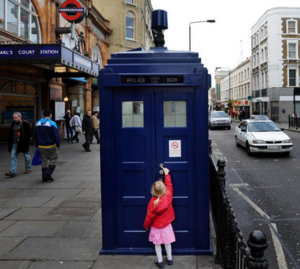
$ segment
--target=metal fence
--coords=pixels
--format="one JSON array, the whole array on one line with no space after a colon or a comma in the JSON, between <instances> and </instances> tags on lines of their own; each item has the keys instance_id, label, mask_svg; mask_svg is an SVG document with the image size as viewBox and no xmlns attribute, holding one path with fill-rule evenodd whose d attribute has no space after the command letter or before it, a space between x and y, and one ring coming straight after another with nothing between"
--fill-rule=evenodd
<instances>
[{"instance_id":1,"label":"metal fence","mask_svg":"<svg viewBox=\"0 0 300 269\"><path fill-rule=\"evenodd\" d=\"M226 190L226 181L225 162L223 159L219 159L216 166L213 160L211 154L212 149L210 140L209 155L210 187L210 199L212 216L217 238L216 242L217 248L217 252L215 260L215 264L220 264L225 269L268 269L268 263L264 255L264 252L268 245L266 237L264 233L258 230L253 231L249 236L247 243L246 242L239 227Z\"/></svg>"},{"instance_id":2,"label":"metal fence","mask_svg":"<svg viewBox=\"0 0 300 269\"><path fill-rule=\"evenodd\" d=\"M289 114L288 117L289 129L293 128L298 129L298 128L300 125L300 117L296 117Z\"/></svg>"}]
</instances>

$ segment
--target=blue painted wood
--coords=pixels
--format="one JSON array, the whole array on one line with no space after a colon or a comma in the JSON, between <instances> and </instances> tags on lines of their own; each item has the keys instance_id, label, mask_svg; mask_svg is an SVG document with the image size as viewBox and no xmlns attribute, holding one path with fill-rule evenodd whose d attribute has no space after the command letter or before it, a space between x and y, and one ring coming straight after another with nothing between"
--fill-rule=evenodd
<instances>
[{"instance_id":1,"label":"blue painted wood","mask_svg":"<svg viewBox=\"0 0 300 269\"><path fill-rule=\"evenodd\" d=\"M165 48L151 48L150 51L135 51L113 54L106 67L100 73L99 79L101 116L101 180L103 235L103 247L100 254L154 254L153 244L148 242L149 232L144 231L143 226L147 205L151 197L150 190L151 184L160 178L159 171L159 164L163 163L172 170L171 174L174 182L174 204L176 218L173 224L177 240L173 245L173 254L211 254L209 218L208 165L208 142L207 113L208 87L210 83L210 79L197 54L190 52L177 52L169 51ZM170 128L163 127L163 101L185 100L187 103L187 127ZM122 101L144 101L144 128L122 128ZM184 75L184 83L169 85L148 84L140 85L122 85L121 76L134 74L155 76ZM182 156L178 158L170 158L169 153L169 140L182 140Z\"/></svg>"}]
</instances>

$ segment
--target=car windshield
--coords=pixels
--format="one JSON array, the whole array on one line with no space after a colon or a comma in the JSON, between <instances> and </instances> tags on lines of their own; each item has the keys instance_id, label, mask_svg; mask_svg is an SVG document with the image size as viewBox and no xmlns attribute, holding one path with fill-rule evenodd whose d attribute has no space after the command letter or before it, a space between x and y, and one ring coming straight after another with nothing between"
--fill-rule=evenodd
<instances>
[{"instance_id":1,"label":"car windshield","mask_svg":"<svg viewBox=\"0 0 300 269\"><path fill-rule=\"evenodd\" d=\"M270 132L281 131L281 129L273 122L250 122L248 126L248 132Z\"/></svg>"},{"instance_id":2,"label":"car windshield","mask_svg":"<svg viewBox=\"0 0 300 269\"><path fill-rule=\"evenodd\" d=\"M267 116L263 115L252 115L251 118L261 120L269 120L269 118Z\"/></svg>"},{"instance_id":3,"label":"car windshield","mask_svg":"<svg viewBox=\"0 0 300 269\"><path fill-rule=\"evenodd\" d=\"M226 113L222 111L217 111L219 112L211 112L211 118L224 118L228 117Z\"/></svg>"}]
</instances>

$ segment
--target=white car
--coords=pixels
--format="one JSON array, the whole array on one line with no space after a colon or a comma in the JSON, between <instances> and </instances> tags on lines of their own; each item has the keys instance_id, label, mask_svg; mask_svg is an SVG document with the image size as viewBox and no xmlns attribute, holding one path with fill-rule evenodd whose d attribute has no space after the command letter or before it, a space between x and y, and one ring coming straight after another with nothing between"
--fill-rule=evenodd
<instances>
[{"instance_id":1,"label":"white car","mask_svg":"<svg viewBox=\"0 0 300 269\"><path fill-rule=\"evenodd\" d=\"M231 118L223 111L212 111L209 116L208 125L209 125L209 129L211 130L214 128L220 127L229 129L230 131L231 127Z\"/></svg>"},{"instance_id":2,"label":"white car","mask_svg":"<svg viewBox=\"0 0 300 269\"><path fill-rule=\"evenodd\" d=\"M293 147L292 139L282 131L273 121L269 120L250 120L243 120L235 129L235 133L236 145L238 147L241 145L246 148L247 154L251 156L251 153L260 152L264 152L269 153L278 152L286 154L284 155L289 155Z\"/></svg>"}]
</instances>

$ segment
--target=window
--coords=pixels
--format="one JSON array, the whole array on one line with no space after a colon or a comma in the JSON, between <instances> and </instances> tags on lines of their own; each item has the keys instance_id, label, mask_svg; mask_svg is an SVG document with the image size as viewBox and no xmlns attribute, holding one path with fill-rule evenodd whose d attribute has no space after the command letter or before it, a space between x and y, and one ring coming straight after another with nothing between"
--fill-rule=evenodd
<instances>
[{"instance_id":1,"label":"window","mask_svg":"<svg viewBox=\"0 0 300 269\"><path fill-rule=\"evenodd\" d=\"M126 101L122 102L122 127L144 127L144 105L143 101Z\"/></svg>"},{"instance_id":2,"label":"window","mask_svg":"<svg viewBox=\"0 0 300 269\"><path fill-rule=\"evenodd\" d=\"M288 29L287 33L296 33L296 21L290 20L288 21L287 22L287 29Z\"/></svg>"},{"instance_id":3,"label":"window","mask_svg":"<svg viewBox=\"0 0 300 269\"><path fill-rule=\"evenodd\" d=\"M263 90L265 87L264 82L265 84L264 73L265 72L262 72L262 86Z\"/></svg>"},{"instance_id":4,"label":"window","mask_svg":"<svg viewBox=\"0 0 300 269\"><path fill-rule=\"evenodd\" d=\"M101 52L98 46L99 45L94 45L92 51L92 60L101 66L99 67L102 68L102 57Z\"/></svg>"},{"instance_id":5,"label":"window","mask_svg":"<svg viewBox=\"0 0 300 269\"><path fill-rule=\"evenodd\" d=\"M256 58L256 66L259 66L259 53L257 51Z\"/></svg>"},{"instance_id":6,"label":"window","mask_svg":"<svg viewBox=\"0 0 300 269\"><path fill-rule=\"evenodd\" d=\"M35 10L32 4L29 0L16 1L4 0L0 0L0 28L31 41L35 43L41 43L40 36L40 28L38 22L38 15Z\"/></svg>"},{"instance_id":7,"label":"window","mask_svg":"<svg viewBox=\"0 0 300 269\"><path fill-rule=\"evenodd\" d=\"M134 4L134 0L126 0L125 2L132 4Z\"/></svg>"},{"instance_id":8,"label":"window","mask_svg":"<svg viewBox=\"0 0 300 269\"><path fill-rule=\"evenodd\" d=\"M132 39L136 38L134 36L134 31L135 27L134 29L135 19L135 14L133 13L134 12L128 11L126 15L126 38Z\"/></svg>"},{"instance_id":9,"label":"window","mask_svg":"<svg viewBox=\"0 0 300 269\"><path fill-rule=\"evenodd\" d=\"M289 86L296 86L296 69L290 69L289 72Z\"/></svg>"},{"instance_id":10,"label":"window","mask_svg":"<svg viewBox=\"0 0 300 269\"><path fill-rule=\"evenodd\" d=\"M295 59L296 57L296 43L288 43L288 58L291 59Z\"/></svg>"},{"instance_id":11,"label":"window","mask_svg":"<svg viewBox=\"0 0 300 269\"><path fill-rule=\"evenodd\" d=\"M262 49L261 52L262 64L265 60L264 57L265 59L264 54L264 49Z\"/></svg>"},{"instance_id":12,"label":"window","mask_svg":"<svg viewBox=\"0 0 300 269\"><path fill-rule=\"evenodd\" d=\"M187 126L186 117L186 101L165 101L164 104L164 127L185 127Z\"/></svg>"}]
</instances>

